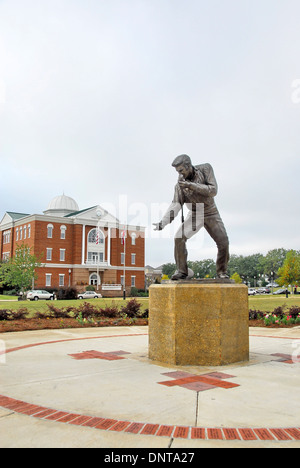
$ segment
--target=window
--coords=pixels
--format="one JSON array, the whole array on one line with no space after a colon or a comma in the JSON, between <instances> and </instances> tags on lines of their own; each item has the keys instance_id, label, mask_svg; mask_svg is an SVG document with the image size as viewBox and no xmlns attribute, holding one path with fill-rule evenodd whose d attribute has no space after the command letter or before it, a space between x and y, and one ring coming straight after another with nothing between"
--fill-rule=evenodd
<instances>
[{"instance_id":1,"label":"window","mask_svg":"<svg viewBox=\"0 0 300 468\"><path fill-rule=\"evenodd\" d=\"M48 224L47 229L47 238L52 238L53 236L53 226L52 224Z\"/></svg>"},{"instance_id":2,"label":"window","mask_svg":"<svg viewBox=\"0 0 300 468\"><path fill-rule=\"evenodd\" d=\"M62 287L64 286L64 282L65 276L64 274L59 274L59 286Z\"/></svg>"},{"instance_id":3,"label":"window","mask_svg":"<svg viewBox=\"0 0 300 468\"><path fill-rule=\"evenodd\" d=\"M44 286L48 287L51 287L51 282L52 274L46 274L46 285Z\"/></svg>"},{"instance_id":4,"label":"window","mask_svg":"<svg viewBox=\"0 0 300 468\"><path fill-rule=\"evenodd\" d=\"M60 261L65 261L65 249L60 249Z\"/></svg>"},{"instance_id":5,"label":"window","mask_svg":"<svg viewBox=\"0 0 300 468\"><path fill-rule=\"evenodd\" d=\"M29 223L28 228L28 238L32 237L31 236L31 226Z\"/></svg>"},{"instance_id":6,"label":"window","mask_svg":"<svg viewBox=\"0 0 300 468\"><path fill-rule=\"evenodd\" d=\"M52 248L47 248L46 259L47 261L51 261L52 259Z\"/></svg>"},{"instance_id":7,"label":"window","mask_svg":"<svg viewBox=\"0 0 300 468\"><path fill-rule=\"evenodd\" d=\"M103 252L94 252L90 251L89 253L88 251L88 263L94 264L103 263L104 261L104 256Z\"/></svg>"},{"instance_id":8,"label":"window","mask_svg":"<svg viewBox=\"0 0 300 468\"><path fill-rule=\"evenodd\" d=\"M20 240L19 239L19 230L17 227L16 232L16 241Z\"/></svg>"},{"instance_id":9,"label":"window","mask_svg":"<svg viewBox=\"0 0 300 468\"><path fill-rule=\"evenodd\" d=\"M88 234L87 241L87 264L97 264L105 262L105 236L101 229L97 227L90 230Z\"/></svg>"},{"instance_id":10,"label":"window","mask_svg":"<svg viewBox=\"0 0 300 468\"><path fill-rule=\"evenodd\" d=\"M24 241L26 239L27 235L27 226L24 226Z\"/></svg>"},{"instance_id":11,"label":"window","mask_svg":"<svg viewBox=\"0 0 300 468\"><path fill-rule=\"evenodd\" d=\"M136 277L135 276L131 276L131 287L135 287L135 283Z\"/></svg>"},{"instance_id":12,"label":"window","mask_svg":"<svg viewBox=\"0 0 300 468\"><path fill-rule=\"evenodd\" d=\"M22 240L23 236L23 230L21 226L20 228L20 240Z\"/></svg>"},{"instance_id":13,"label":"window","mask_svg":"<svg viewBox=\"0 0 300 468\"><path fill-rule=\"evenodd\" d=\"M125 254L123 253L121 253L121 265L124 265L125 263Z\"/></svg>"},{"instance_id":14,"label":"window","mask_svg":"<svg viewBox=\"0 0 300 468\"><path fill-rule=\"evenodd\" d=\"M8 231L4 231L3 234L3 243L5 244L10 243L10 238L11 232L10 230Z\"/></svg>"},{"instance_id":15,"label":"window","mask_svg":"<svg viewBox=\"0 0 300 468\"><path fill-rule=\"evenodd\" d=\"M132 245L136 245L136 235L137 234L133 233L131 235L131 243Z\"/></svg>"},{"instance_id":16,"label":"window","mask_svg":"<svg viewBox=\"0 0 300 468\"><path fill-rule=\"evenodd\" d=\"M10 253L8 252L4 253L3 252L2 258L3 262L5 262L9 261L10 255Z\"/></svg>"},{"instance_id":17,"label":"window","mask_svg":"<svg viewBox=\"0 0 300 468\"><path fill-rule=\"evenodd\" d=\"M94 273L90 275L90 285L97 286L98 284L98 275L95 273ZM100 281L99 279L99 283L100 285Z\"/></svg>"},{"instance_id":18,"label":"window","mask_svg":"<svg viewBox=\"0 0 300 468\"><path fill-rule=\"evenodd\" d=\"M67 230L66 226L62 225L60 229L61 233L60 238L64 240L65 238L66 240L66 228Z\"/></svg>"},{"instance_id":19,"label":"window","mask_svg":"<svg viewBox=\"0 0 300 468\"><path fill-rule=\"evenodd\" d=\"M136 259L136 254L131 254L131 264L134 265L135 265Z\"/></svg>"},{"instance_id":20,"label":"window","mask_svg":"<svg viewBox=\"0 0 300 468\"><path fill-rule=\"evenodd\" d=\"M104 235L101 229L95 228L90 231L88 235L88 243L92 243L97 245L104 244Z\"/></svg>"}]
</instances>

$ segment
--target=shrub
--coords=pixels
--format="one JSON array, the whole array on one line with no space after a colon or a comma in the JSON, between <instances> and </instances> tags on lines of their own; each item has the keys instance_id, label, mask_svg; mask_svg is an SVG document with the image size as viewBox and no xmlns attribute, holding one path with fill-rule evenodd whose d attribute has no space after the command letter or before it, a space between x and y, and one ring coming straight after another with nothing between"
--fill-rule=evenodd
<instances>
[{"instance_id":1,"label":"shrub","mask_svg":"<svg viewBox=\"0 0 300 468\"><path fill-rule=\"evenodd\" d=\"M140 317L143 318L149 318L149 310L147 307L144 311L144 312L141 313Z\"/></svg>"},{"instance_id":2,"label":"shrub","mask_svg":"<svg viewBox=\"0 0 300 468\"><path fill-rule=\"evenodd\" d=\"M87 302L83 302L80 306L75 309L74 310L74 314L75 318L79 317L79 315L84 319L86 319L94 315L99 315L99 309L95 306Z\"/></svg>"},{"instance_id":3,"label":"shrub","mask_svg":"<svg viewBox=\"0 0 300 468\"><path fill-rule=\"evenodd\" d=\"M58 290L57 295L57 299L62 300L72 300L77 298L77 289L74 287L66 287Z\"/></svg>"},{"instance_id":4,"label":"shrub","mask_svg":"<svg viewBox=\"0 0 300 468\"><path fill-rule=\"evenodd\" d=\"M120 316L120 312L117 306L109 306L111 307L101 308L100 311L101 316L109 318L115 318Z\"/></svg>"},{"instance_id":5,"label":"shrub","mask_svg":"<svg viewBox=\"0 0 300 468\"><path fill-rule=\"evenodd\" d=\"M44 312L38 311L36 311L35 314L35 318L41 319L45 319L51 317L51 313Z\"/></svg>"},{"instance_id":6,"label":"shrub","mask_svg":"<svg viewBox=\"0 0 300 468\"><path fill-rule=\"evenodd\" d=\"M285 317L285 314L284 310L285 310L287 306L285 305L275 308L273 312L272 311L272 315L274 315L278 318L279 317L281 319Z\"/></svg>"},{"instance_id":7,"label":"shrub","mask_svg":"<svg viewBox=\"0 0 300 468\"><path fill-rule=\"evenodd\" d=\"M288 315L292 317L294 319L296 319L300 314L300 307L296 306L292 306L288 311Z\"/></svg>"},{"instance_id":8,"label":"shrub","mask_svg":"<svg viewBox=\"0 0 300 468\"><path fill-rule=\"evenodd\" d=\"M131 294L129 294L133 297L139 296L138 295L138 289L135 287L131 287Z\"/></svg>"},{"instance_id":9,"label":"shrub","mask_svg":"<svg viewBox=\"0 0 300 468\"><path fill-rule=\"evenodd\" d=\"M249 312L249 320L259 320L263 318L265 314L265 313L259 310L254 310L250 309Z\"/></svg>"},{"instance_id":10,"label":"shrub","mask_svg":"<svg viewBox=\"0 0 300 468\"><path fill-rule=\"evenodd\" d=\"M9 320L11 319L11 315L12 311L8 309L3 309L1 310L0 311L0 321L4 321Z\"/></svg>"},{"instance_id":11,"label":"shrub","mask_svg":"<svg viewBox=\"0 0 300 468\"><path fill-rule=\"evenodd\" d=\"M63 308L60 309L51 304L47 304L48 309L50 318L51 317L58 318L70 318L70 308L65 309Z\"/></svg>"},{"instance_id":12,"label":"shrub","mask_svg":"<svg viewBox=\"0 0 300 468\"><path fill-rule=\"evenodd\" d=\"M140 310L141 304L136 301L136 299L133 299L129 301L125 307L124 305L121 309L121 313L125 314L129 317L132 318L140 316Z\"/></svg>"},{"instance_id":13,"label":"shrub","mask_svg":"<svg viewBox=\"0 0 300 468\"><path fill-rule=\"evenodd\" d=\"M21 308L20 308L16 311L11 311L11 314L12 320L21 320L26 318L29 314L29 312L27 308L25 307Z\"/></svg>"}]
</instances>

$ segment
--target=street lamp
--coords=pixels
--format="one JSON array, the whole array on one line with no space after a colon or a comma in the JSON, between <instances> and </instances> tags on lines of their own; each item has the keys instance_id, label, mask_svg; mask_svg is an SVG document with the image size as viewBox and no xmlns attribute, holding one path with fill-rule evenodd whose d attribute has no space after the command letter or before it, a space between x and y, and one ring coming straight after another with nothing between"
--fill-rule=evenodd
<instances>
[{"instance_id":1,"label":"street lamp","mask_svg":"<svg viewBox=\"0 0 300 468\"><path fill-rule=\"evenodd\" d=\"M274 273L272 270L271 275L271 283L272 287L271 285L272 290L272 294L273 296L274 281Z\"/></svg>"}]
</instances>

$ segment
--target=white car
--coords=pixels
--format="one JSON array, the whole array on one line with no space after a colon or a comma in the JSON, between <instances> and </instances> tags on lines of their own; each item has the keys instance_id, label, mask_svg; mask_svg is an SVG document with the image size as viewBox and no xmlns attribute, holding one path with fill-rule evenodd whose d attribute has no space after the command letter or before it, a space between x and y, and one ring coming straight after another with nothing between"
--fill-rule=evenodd
<instances>
[{"instance_id":1,"label":"white car","mask_svg":"<svg viewBox=\"0 0 300 468\"><path fill-rule=\"evenodd\" d=\"M248 295L256 295L256 289L253 288L249 288L248 291Z\"/></svg>"},{"instance_id":2,"label":"white car","mask_svg":"<svg viewBox=\"0 0 300 468\"><path fill-rule=\"evenodd\" d=\"M44 290L32 290L27 293L27 299L32 301L34 300L36 301L41 299L42 300L54 300L54 294L52 293L50 293Z\"/></svg>"},{"instance_id":3,"label":"white car","mask_svg":"<svg viewBox=\"0 0 300 468\"><path fill-rule=\"evenodd\" d=\"M99 293L94 292L96 291L86 291L86 292L78 294L78 299L91 299L96 298L94 299L100 298L103 296Z\"/></svg>"}]
</instances>

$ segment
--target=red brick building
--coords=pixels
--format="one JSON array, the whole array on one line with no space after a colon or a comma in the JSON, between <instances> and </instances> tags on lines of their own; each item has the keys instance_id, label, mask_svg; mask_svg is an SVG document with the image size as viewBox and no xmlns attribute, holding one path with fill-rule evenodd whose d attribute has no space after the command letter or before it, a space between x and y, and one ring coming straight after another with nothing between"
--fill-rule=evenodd
<instances>
[{"instance_id":1,"label":"red brick building","mask_svg":"<svg viewBox=\"0 0 300 468\"><path fill-rule=\"evenodd\" d=\"M24 244L32 248L31 252L41 259L42 266L36 269L38 277L34 288L56 288L70 286L76 286L79 291L83 291L89 285L94 285L104 296L121 295L125 268L125 282L127 291L134 287L144 290L145 278L145 229L139 226L120 225L117 219L100 206L94 206L80 211L77 203L71 198L63 195L53 199L43 215L6 212L0 224L0 257L3 262L14 256L17 247ZM125 246L122 236L123 231L125 236Z\"/></svg>"}]
</instances>

